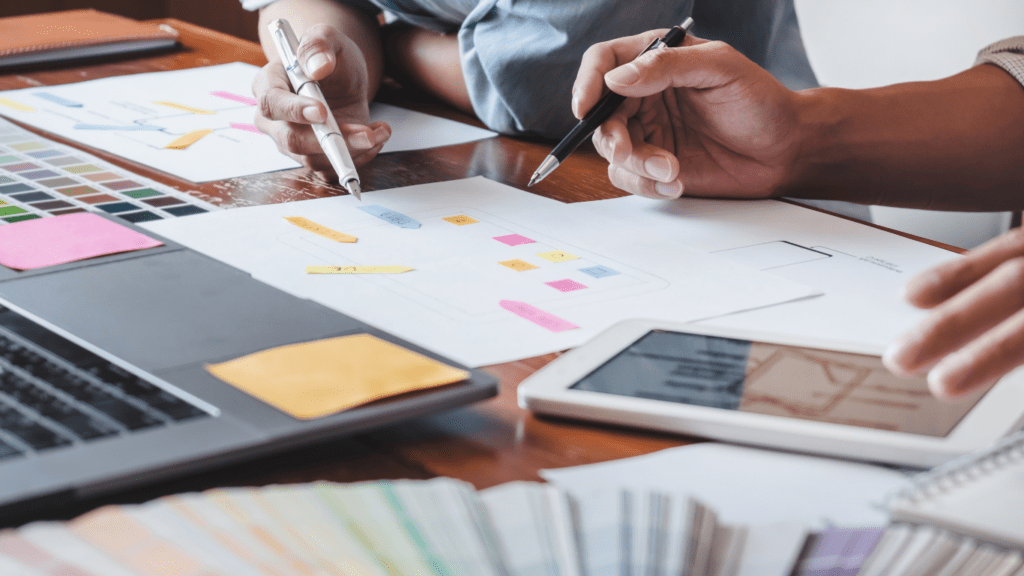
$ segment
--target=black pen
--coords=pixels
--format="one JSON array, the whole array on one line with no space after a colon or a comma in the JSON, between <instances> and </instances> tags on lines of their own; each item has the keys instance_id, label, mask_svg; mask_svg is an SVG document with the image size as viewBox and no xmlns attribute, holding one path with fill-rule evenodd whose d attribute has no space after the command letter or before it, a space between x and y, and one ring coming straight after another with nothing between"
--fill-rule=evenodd
<instances>
[{"instance_id":1,"label":"black pen","mask_svg":"<svg viewBox=\"0 0 1024 576\"><path fill-rule=\"evenodd\" d=\"M627 98L609 90L598 102L561 141L544 160L530 179L528 186L532 186L546 177L552 172L584 141L602 124L609 118ZM652 50L664 47L675 47L682 43L688 31L693 26L693 19L688 17L681 25L672 28L663 38L656 39L642 51L640 55Z\"/></svg>"}]
</instances>

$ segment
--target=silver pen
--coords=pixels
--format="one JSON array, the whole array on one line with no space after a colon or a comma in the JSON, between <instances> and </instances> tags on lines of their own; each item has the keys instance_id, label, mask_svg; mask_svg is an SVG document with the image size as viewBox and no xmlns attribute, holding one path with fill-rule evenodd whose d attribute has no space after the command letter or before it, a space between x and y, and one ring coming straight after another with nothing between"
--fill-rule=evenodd
<instances>
[{"instance_id":1,"label":"silver pen","mask_svg":"<svg viewBox=\"0 0 1024 576\"><path fill-rule=\"evenodd\" d=\"M339 177L340 184L361 202L361 193L359 177L346 144L334 117L317 82L307 78L300 65L296 53L298 41L288 22L283 19L276 19L268 25L269 29L288 77L296 94L318 100L327 111L327 119L325 123L311 125L322 148Z\"/></svg>"}]
</instances>

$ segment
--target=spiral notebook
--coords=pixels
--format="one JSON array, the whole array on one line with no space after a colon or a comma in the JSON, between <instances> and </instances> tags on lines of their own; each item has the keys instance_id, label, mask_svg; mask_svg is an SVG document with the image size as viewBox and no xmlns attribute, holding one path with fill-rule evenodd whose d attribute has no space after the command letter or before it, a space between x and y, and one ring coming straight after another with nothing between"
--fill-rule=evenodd
<instances>
[{"instance_id":1,"label":"spiral notebook","mask_svg":"<svg viewBox=\"0 0 1024 576\"><path fill-rule=\"evenodd\" d=\"M941 575L1024 576L1024 430L1007 437L987 450L952 461L914 478L910 487L894 495L889 502L891 524L860 572L860 576L882 576Z\"/></svg>"}]
</instances>

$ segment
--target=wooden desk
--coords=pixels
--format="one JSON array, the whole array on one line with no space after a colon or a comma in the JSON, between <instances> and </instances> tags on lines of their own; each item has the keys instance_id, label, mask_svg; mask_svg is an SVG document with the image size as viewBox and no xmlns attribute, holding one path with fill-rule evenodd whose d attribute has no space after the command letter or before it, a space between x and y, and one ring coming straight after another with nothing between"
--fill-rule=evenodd
<instances>
[{"instance_id":1,"label":"wooden desk","mask_svg":"<svg viewBox=\"0 0 1024 576\"><path fill-rule=\"evenodd\" d=\"M502 380L499 397L476 405L275 456L184 477L53 512L52 517L70 517L102 503L143 501L164 494L233 485L256 485L324 480L344 482L378 479L454 476L484 488L512 480L538 480L538 469L584 464L638 455L695 441L681 437L536 417L516 406L516 389L519 382L554 358L555 354L487 368ZM500 138L430 150L383 155L360 170L364 191L482 175L523 190L533 170L550 150L551 144ZM126 74L179 69L238 61L261 65L266 63L259 45L175 20L162 20L180 31L184 48L161 55L85 66L0 76L0 90L67 83ZM325 185L305 170L291 170L198 185L180 180L100 151L88 150L113 163L221 205L235 207L324 197L344 193L340 188ZM580 150L571 161L529 191L565 202L606 199L624 195L607 183L605 162L591 150ZM386 86L378 99L474 124L479 122L439 105L418 99L411 103L408 95Z\"/></svg>"}]
</instances>

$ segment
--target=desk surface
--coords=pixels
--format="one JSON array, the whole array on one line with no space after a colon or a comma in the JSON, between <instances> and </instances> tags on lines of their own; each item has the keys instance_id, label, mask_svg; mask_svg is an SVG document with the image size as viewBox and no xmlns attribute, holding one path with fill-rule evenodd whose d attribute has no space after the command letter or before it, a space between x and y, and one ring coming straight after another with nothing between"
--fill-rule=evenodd
<instances>
[{"instance_id":1,"label":"desk surface","mask_svg":"<svg viewBox=\"0 0 1024 576\"><path fill-rule=\"evenodd\" d=\"M324 480L344 482L399 478L425 479L441 475L459 478L484 488L512 480L537 480L539 469L584 464L637 455L696 441L682 437L536 417L516 406L516 388L523 379L553 359L554 354L486 368L501 378L501 395L487 402L364 434L150 486L56 513L65 518L102 503L143 501L164 494L233 485L256 485ZM531 173L549 151L551 144L502 137L437 149L387 154L359 170L365 191L482 175L523 190ZM0 90L69 83L125 74L179 69L238 61L261 65L266 62L259 45L176 20L161 20L180 31L183 48L160 55L73 67L0 75ZM344 193L340 188L326 185L306 170L299 169L202 184L181 181L151 169L96 150L88 150L110 162L182 190L198 191L204 198L227 208L323 197ZM605 162L591 150L581 149L574 159L529 191L565 202L613 198L623 194L607 183ZM478 121L440 105L390 87L383 88L379 100L478 125ZM75 143L47 135L71 145Z\"/></svg>"}]
</instances>

